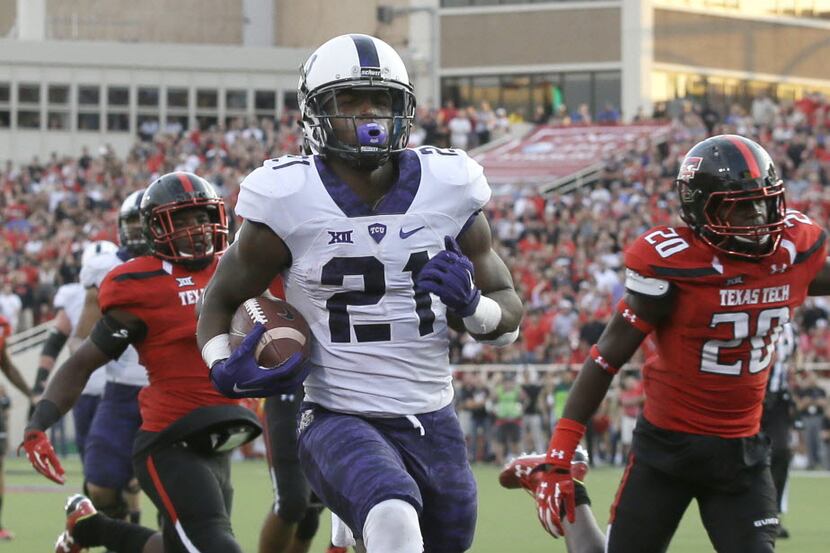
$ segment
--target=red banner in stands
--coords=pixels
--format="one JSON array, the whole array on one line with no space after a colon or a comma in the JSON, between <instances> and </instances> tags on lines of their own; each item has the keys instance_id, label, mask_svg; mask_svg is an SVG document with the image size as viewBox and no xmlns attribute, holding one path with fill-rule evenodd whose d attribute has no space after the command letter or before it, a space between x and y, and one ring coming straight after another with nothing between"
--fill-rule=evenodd
<instances>
[{"instance_id":1,"label":"red banner in stands","mask_svg":"<svg viewBox=\"0 0 830 553\"><path fill-rule=\"evenodd\" d=\"M561 127L539 126L523 137L512 139L484 150L473 157L482 164L489 181L494 184L549 184L589 169L615 153L624 151L641 140L663 140L670 126L664 124L644 125L594 126L579 126Z\"/></svg>"}]
</instances>

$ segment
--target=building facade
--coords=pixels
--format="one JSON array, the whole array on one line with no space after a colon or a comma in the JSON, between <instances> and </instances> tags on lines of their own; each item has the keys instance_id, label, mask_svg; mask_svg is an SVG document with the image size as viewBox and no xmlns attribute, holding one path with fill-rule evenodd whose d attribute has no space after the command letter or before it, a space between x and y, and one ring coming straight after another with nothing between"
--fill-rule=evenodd
<instances>
[{"instance_id":1,"label":"building facade","mask_svg":"<svg viewBox=\"0 0 830 553\"><path fill-rule=\"evenodd\" d=\"M189 127L228 123L229 118L275 116L296 107L297 67L312 48L335 35L352 32L378 35L399 50L407 64L421 105L476 105L484 101L527 119L559 110L572 114L581 106L595 116L606 107L630 120L639 112L650 115L653 104L688 97L724 109L762 94L794 100L813 90L830 94L830 70L824 61L830 56L830 0L337 0L145 0L19 0L0 2L0 74L0 157L16 157L30 147L42 153L92 142L128 143L143 126Z\"/></svg>"}]
</instances>

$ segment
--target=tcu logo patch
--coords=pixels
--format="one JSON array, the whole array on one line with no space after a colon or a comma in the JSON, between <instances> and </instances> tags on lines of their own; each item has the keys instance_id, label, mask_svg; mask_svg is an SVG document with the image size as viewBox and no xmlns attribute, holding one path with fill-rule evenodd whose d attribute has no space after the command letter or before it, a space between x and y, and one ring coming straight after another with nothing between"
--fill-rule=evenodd
<instances>
[{"instance_id":1,"label":"tcu logo patch","mask_svg":"<svg viewBox=\"0 0 830 553\"><path fill-rule=\"evenodd\" d=\"M387 230L387 225L379 223L375 223L368 226L368 230L371 237L378 243L385 237Z\"/></svg>"},{"instance_id":2,"label":"tcu logo patch","mask_svg":"<svg viewBox=\"0 0 830 553\"><path fill-rule=\"evenodd\" d=\"M678 176L678 180L686 181L687 182L693 178L695 173L699 170L703 157L686 157L682 163Z\"/></svg>"}]
</instances>

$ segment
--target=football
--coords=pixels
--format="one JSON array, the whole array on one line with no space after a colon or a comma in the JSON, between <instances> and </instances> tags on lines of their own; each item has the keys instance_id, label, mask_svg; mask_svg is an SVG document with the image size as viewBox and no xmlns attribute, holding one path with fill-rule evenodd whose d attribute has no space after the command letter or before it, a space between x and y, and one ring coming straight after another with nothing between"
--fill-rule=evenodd
<instances>
[{"instance_id":1,"label":"football","mask_svg":"<svg viewBox=\"0 0 830 553\"><path fill-rule=\"evenodd\" d=\"M276 368L298 351L302 352L303 358L307 360L310 350L310 331L307 323L301 314L287 302L274 298L261 296L247 300L238 307L233 317L230 332L230 346L234 351L257 322L262 324L267 328L256 347L255 353L258 364L263 367Z\"/></svg>"}]
</instances>

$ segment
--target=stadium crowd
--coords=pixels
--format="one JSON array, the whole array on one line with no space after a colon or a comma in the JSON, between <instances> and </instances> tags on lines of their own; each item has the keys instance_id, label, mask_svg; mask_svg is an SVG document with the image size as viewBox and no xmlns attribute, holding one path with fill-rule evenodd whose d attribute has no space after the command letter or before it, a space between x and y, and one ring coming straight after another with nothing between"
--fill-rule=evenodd
<instances>
[{"instance_id":1,"label":"stadium crowd","mask_svg":"<svg viewBox=\"0 0 830 553\"><path fill-rule=\"evenodd\" d=\"M686 100L656 106L653 118L670 120L669 139L658 144L644 140L606 160L599 182L565 195L541 195L523 188L494 198L487 209L499 253L508 263L527 310L520 339L510 347L495 349L463 336L453 338L451 360L458 365L484 365L488 369L459 372L457 407L470 437L470 459L499 462L522 449L543 450L552 424L561 411L571 381L623 293L622 251L625 245L653 225L674 223L677 210L673 181L684 153L698 141L713 133L737 133L757 140L769 150L788 188L788 204L830 227L830 101L815 93L797 102L778 102L759 96L748 109L736 104L725 113ZM94 152L85 150L77 157L56 154L18 166L8 163L0 171L0 310L19 331L51 319L53 297L59 285L77 280L81 252L86 241L116 238L116 209L128 194L163 173L180 169L195 172L213 183L232 208L241 179L266 159L301 150L295 112L274 121L234 121L229 127L143 136L122 160L107 145ZM419 110L411 142L469 149L508 134L511 121L504 109L488 106L457 108L451 102L439 110ZM630 370L594 419L592 443L598 460L618 463L631 440L627 419L636 418L643 398L636 370ZM801 362L826 362L830 353L830 302L811 297L799 314ZM797 376L793 383L797 395L804 390L799 407L804 417L820 417L824 426L823 442L830 442L830 425L825 414L827 404L813 378ZM535 123L583 124L592 120L585 106L568 115L567 107L550 116L536 114ZM620 116L610 105L595 120L615 122ZM566 369L558 371L518 370L513 368L536 364ZM817 457L810 455L810 465L827 463L819 443ZM491 370L495 364L512 364L510 371Z\"/></svg>"}]
</instances>

